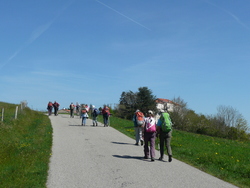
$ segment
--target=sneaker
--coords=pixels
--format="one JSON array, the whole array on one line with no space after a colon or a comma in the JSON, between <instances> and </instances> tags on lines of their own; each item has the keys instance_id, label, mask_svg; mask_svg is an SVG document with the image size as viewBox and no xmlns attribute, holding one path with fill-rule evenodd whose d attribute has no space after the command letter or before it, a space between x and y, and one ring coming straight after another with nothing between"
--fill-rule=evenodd
<instances>
[{"instance_id":1,"label":"sneaker","mask_svg":"<svg viewBox=\"0 0 250 188\"><path fill-rule=\"evenodd\" d=\"M153 158L151 158L152 163L154 161L156 160Z\"/></svg>"},{"instance_id":2,"label":"sneaker","mask_svg":"<svg viewBox=\"0 0 250 188\"><path fill-rule=\"evenodd\" d=\"M141 147L143 144L143 140L139 141L141 142Z\"/></svg>"},{"instance_id":3,"label":"sneaker","mask_svg":"<svg viewBox=\"0 0 250 188\"><path fill-rule=\"evenodd\" d=\"M150 157L144 156L144 159L148 159Z\"/></svg>"},{"instance_id":4,"label":"sneaker","mask_svg":"<svg viewBox=\"0 0 250 188\"><path fill-rule=\"evenodd\" d=\"M137 143L135 143L135 145L140 145Z\"/></svg>"},{"instance_id":5,"label":"sneaker","mask_svg":"<svg viewBox=\"0 0 250 188\"><path fill-rule=\"evenodd\" d=\"M159 160L162 161L163 159L163 157L160 157Z\"/></svg>"},{"instance_id":6,"label":"sneaker","mask_svg":"<svg viewBox=\"0 0 250 188\"><path fill-rule=\"evenodd\" d=\"M173 161L172 160L172 156L170 154L168 161L169 162Z\"/></svg>"}]
</instances>

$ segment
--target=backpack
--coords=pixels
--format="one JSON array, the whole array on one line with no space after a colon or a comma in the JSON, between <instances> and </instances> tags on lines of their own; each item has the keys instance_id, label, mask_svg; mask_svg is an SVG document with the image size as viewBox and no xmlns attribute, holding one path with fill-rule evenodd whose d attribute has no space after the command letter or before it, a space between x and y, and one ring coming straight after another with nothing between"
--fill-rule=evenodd
<instances>
[{"instance_id":1,"label":"backpack","mask_svg":"<svg viewBox=\"0 0 250 188\"><path fill-rule=\"evenodd\" d=\"M81 110L82 114L88 113L87 112L87 110L85 108Z\"/></svg>"},{"instance_id":2,"label":"backpack","mask_svg":"<svg viewBox=\"0 0 250 188\"><path fill-rule=\"evenodd\" d=\"M94 109L93 115L94 114L96 116L98 116L100 112L99 111L98 109Z\"/></svg>"},{"instance_id":3,"label":"backpack","mask_svg":"<svg viewBox=\"0 0 250 188\"><path fill-rule=\"evenodd\" d=\"M107 107L105 107L102 112L104 113L102 114L107 116L110 115L109 108Z\"/></svg>"},{"instance_id":4,"label":"backpack","mask_svg":"<svg viewBox=\"0 0 250 188\"><path fill-rule=\"evenodd\" d=\"M136 122L138 126L142 126L144 122L144 114L143 113L139 111L140 112L136 112Z\"/></svg>"},{"instance_id":5,"label":"backpack","mask_svg":"<svg viewBox=\"0 0 250 188\"><path fill-rule=\"evenodd\" d=\"M148 132L152 132L150 133L155 132L156 132L156 122L154 118L146 118L145 125L145 131Z\"/></svg>"},{"instance_id":6,"label":"backpack","mask_svg":"<svg viewBox=\"0 0 250 188\"><path fill-rule=\"evenodd\" d=\"M170 132L172 129L172 123L170 117L168 113L162 113L161 119L162 123L161 128L163 132Z\"/></svg>"}]
</instances>

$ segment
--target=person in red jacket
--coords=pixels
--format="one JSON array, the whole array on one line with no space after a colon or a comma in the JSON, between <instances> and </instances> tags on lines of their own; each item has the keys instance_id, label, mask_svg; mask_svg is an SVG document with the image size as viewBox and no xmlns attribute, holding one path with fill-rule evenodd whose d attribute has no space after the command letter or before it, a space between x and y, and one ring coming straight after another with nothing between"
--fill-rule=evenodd
<instances>
[{"instance_id":1,"label":"person in red jacket","mask_svg":"<svg viewBox=\"0 0 250 188\"><path fill-rule=\"evenodd\" d=\"M109 119L110 113L109 109L105 104L103 110L102 108L102 112L104 123L104 127L108 126L107 127L110 125L109 124Z\"/></svg>"},{"instance_id":2,"label":"person in red jacket","mask_svg":"<svg viewBox=\"0 0 250 188\"><path fill-rule=\"evenodd\" d=\"M50 116L52 114L53 104L50 100L47 106L48 114Z\"/></svg>"}]
</instances>

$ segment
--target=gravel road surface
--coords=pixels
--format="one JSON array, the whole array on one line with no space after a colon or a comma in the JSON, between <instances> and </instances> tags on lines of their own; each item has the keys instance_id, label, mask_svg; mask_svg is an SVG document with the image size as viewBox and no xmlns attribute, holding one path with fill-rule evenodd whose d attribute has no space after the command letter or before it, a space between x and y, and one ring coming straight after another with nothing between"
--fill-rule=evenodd
<instances>
[{"instance_id":1,"label":"gravel road surface","mask_svg":"<svg viewBox=\"0 0 250 188\"><path fill-rule=\"evenodd\" d=\"M47 184L47 188L166 188L232 188L236 186L223 181L173 158L171 163L167 162L167 156L165 156L166 161L162 161L156 160L152 163L150 159L143 159L143 146L135 146L135 140L130 138L111 127L104 127L102 124L97 127L92 127L92 121L88 118L86 126L81 126L81 120L78 115L71 119L68 115L60 115L56 116L50 116L53 128L53 142L49 173ZM156 159L159 159L159 152L156 150ZM112 116L111 123L112 125Z\"/></svg>"}]
</instances>

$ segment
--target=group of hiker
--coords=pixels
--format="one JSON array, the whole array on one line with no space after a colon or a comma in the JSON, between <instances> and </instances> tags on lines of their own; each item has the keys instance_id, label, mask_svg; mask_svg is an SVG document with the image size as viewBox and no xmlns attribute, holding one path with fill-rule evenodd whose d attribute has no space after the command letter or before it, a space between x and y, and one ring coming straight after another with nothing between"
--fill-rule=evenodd
<instances>
[{"instance_id":1,"label":"group of hiker","mask_svg":"<svg viewBox=\"0 0 250 188\"><path fill-rule=\"evenodd\" d=\"M53 107L54 109L54 115L57 116L58 115L58 111L60 104L57 102L55 101L53 104L50 100L47 106L48 114L49 115L53 114L52 113Z\"/></svg>"},{"instance_id":2,"label":"group of hiker","mask_svg":"<svg viewBox=\"0 0 250 188\"><path fill-rule=\"evenodd\" d=\"M102 114L103 117L104 127L108 127L109 125L109 121L110 111L108 106L104 105L103 109L101 111L93 105L92 105L90 109L89 107L86 103L84 106L84 104L80 106L79 107L78 111L79 109L80 117L82 118L82 122L81 124L82 126L86 126L86 119L90 118L89 117L89 113L91 114L92 122L93 122L93 126L98 126L98 115ZM75 117L72 115L73 113L73 109L74 109L73 105L75 104L71 103L70 108L72 110L71 112L71 117Z\"/></svg>"},{"instance_id":3,"label":"group of hiker","mask_svg":"<svg viewBox=\"0 0 250 188\"><path fill-rule=\"evenodd\" d=\"M98 108L97 108L93 105L92 104L90 108L87 104L85 104L79 105L77 102L75 106L72 102L69 107L70 111L70 117L73 118L74 118L74 110L76 107L76 113L81 116L79 117L82 118L82 122L81 125L84 126L86 125L86 119L90 118L89 117L89 113L91 114L92 122L93 122L93 126L98 126L98 122L97 118L99 114L102 114L103 116L104 127L108 127L109 123L109 121L110 111L108 106L104 105L103 110L102 108L101 113Z\"/></svg>"},{"instance_id":4,"label":"group of hiker","mask_svg":"<svg viewBox=\"0 0 250 188\"><path fill-rule=\"evenodd\" d=\"M151 158L151 161L155 161L155 141L158 136L160 140L160 156L159 160L163 161L164 155L164 145L165 145L168 155L168 161L171 162L172 160L172 152L170 142L171 142L172 132L172 123L168 112L163 110L160 111L158 120L156 121L153 111L149 110L145 117L144 115L140 110L136 110L134 114L133 119L135 131L135 138L136 142L135 145L144 144L144 158L147 159Z\"/></svg>"},{"instance_id":5,"label":"group of hiker","mask_svg":"<svg viewBox=\"0 0 250 188\"><path fill-rule=\"evenodd\" d=\"M98 126L98 119L97 119L99 114L102 114L103 118L103 121L104 127L108 127L109 125L109 118L111 114L108 106L104 105L103 109L100 109L100 110L93 105L89 109L87 105L86 105L81 108L82 125L83 126L87 125L86 124L86 119L88 119L89 115L88 116L88 111L91 115L92 120L93 124L93 128L94 126Z\"/></svg>"},{"instance_id":6,"label":"group of hiker","mask_svg":"<svg viewBox=\"0 0 250 188\"><path fill-rule=\"evenodd\" d=\"M89 117L89 114L91 114L92 122L93 122L93 126L98 126L98 121L97 119L100 114L103 116L104 127L108 127L109 125L109 118L111 114L110 111L109 107L106 105L101 109L100 110L93 105L92 104L90 108L87 104L82 104L80 105L77 101L75 105L72 101L69 106L70 114L70 118L74 118L75 111L77 115L79 115L82 120L81 125L84 126L86 125L86 119L90 118ZM55 101L53 104L51 101L47 104L48 115L51 115L52 113L53 107L55 116L58 115L58 111L60 104Z\"/></svg>"}]
</instances>

